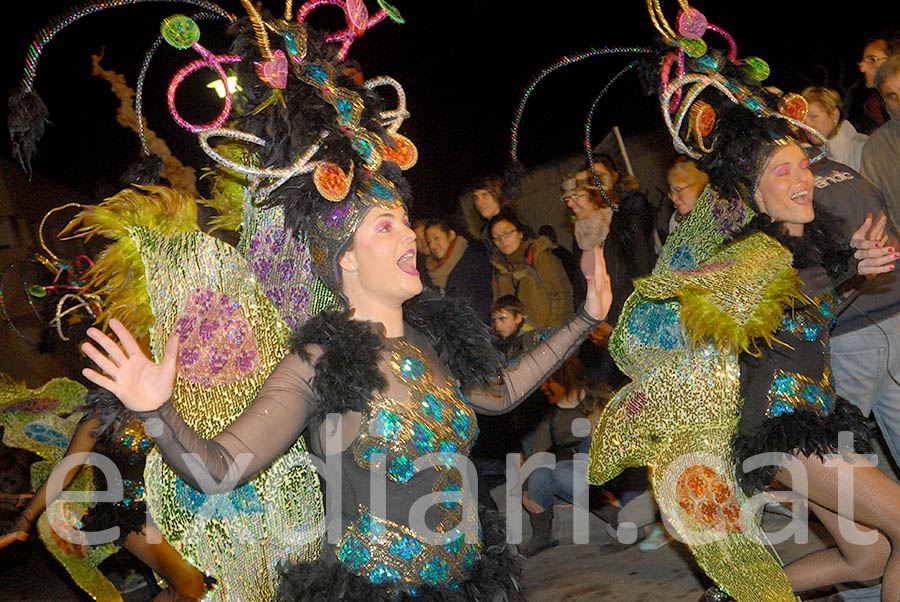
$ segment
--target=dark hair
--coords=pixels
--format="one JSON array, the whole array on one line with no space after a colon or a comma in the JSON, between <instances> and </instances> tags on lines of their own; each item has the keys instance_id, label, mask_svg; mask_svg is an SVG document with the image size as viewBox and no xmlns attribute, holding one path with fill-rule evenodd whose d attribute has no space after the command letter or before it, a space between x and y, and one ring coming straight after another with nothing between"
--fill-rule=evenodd
<instances>
[{"instance_id":1,"label":"dark hair","mask_svg":"<svg viewBox=\"0 0 900 602\"><path fill-rule=\"evenodd\" d=\"M550 240L555 244L558 242L557 235L554 227L548 224L543 224L538 230L538 236L544 236Z\"/></svg>"},{"instance_id":2,"label":"dark hair","mask_svg":"<svg viewBox=\"0 0 900 602\"><path fill-rule=\"evenodd\" d=\"M472 179L468 184L465 190L466 194L471 194L476 190L481 189L488 190L501 205L506 201L502 190L504 182L504 178L500 175L495 173L488 173L486 174L480 174Z\"/></svg>"},{"instance_id":3,"label":"dark hair","mask_svg":"<svg viewBox=\"0 0 900 602\"><path fill-rule=\"evenodd\" d=\"M886 45L886 54L889 56L896 54L900 54L900 30L883 30L865 39L863 44L863 48L872 44L878 41L884 41Z\"/></svg>"},{"instance_id":4,"label":"dark hair","mask_svg":"<svg viewBox=\"0 0 900 602\"><path fill-rule=\"evenodd\" d=\"M425 221L425 228L426 230L432 227L439 227L445 234L449 234L452 231L456 232L456 228L453 227L447 220L440 218L432 218Z\"/></svg>"},{"instance_id":5,"label":"dark hair","mask_svg":"<svg viewBox=\"0 0 900 602\"><path fill-rule=\"evenodd\" d=\"M491 306L491 313L506 309L510 310L521 315L525 316L526 314L524 305L520 299L514 295L503 295L494 301Z\"/></svg>"},{"instance_id":6,"label":"dark hair","mask_svg":"<svg viewBox=\"0 0 900 602\"><path fill-rule=\"evenodd\" d=\"M502 221L507 221L514 225L516 229L523 234L523 239L528 239L533 237L530 234L531 231L520 220L514 212L506 211L503 210L488 221L487 230L488 236L492 238L492 234L494 225Z\"/></svg>"},{"instance_id":7,"label":"dark hair","mask_svg":"<svg viewBox=\"0 0 900 602\"><path fill-rule=\"evenodd\" d=\"M612 173L620 174L621 172L613 158L609 155L605 153L592 153L590 162L586 164L586 169L590 172L592 169L594 163L601 163Z\"/></svg>"}]
</instances>

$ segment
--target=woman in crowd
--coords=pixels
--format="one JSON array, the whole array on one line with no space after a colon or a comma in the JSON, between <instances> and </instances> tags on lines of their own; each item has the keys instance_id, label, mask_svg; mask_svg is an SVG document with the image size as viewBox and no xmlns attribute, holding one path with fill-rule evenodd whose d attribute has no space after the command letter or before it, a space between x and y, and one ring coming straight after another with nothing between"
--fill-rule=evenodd
<instances>
[{"instance_id":1,"label":"woman in crowd","mask_svg":"<svg viewBox=\"0 0 900 602\"><path fill-rule=\"evenodd\" d=\"M490 322L492 297L491 282L491 265L487 258L469 244L467 239L459 235L442 220L431 220L426 223L425 236L432 256L437 260L427 269L431 284L444 291L445 296L466 299L480 319L486 323Z\"/></svg>"},{"instance_id":2,"label":"woman in crowd","mask_svg":"<svg viewBox=\"0 0 900 602\"><path fill-rule=\"evenodd\" d=\"M809 107L805 123L825 136L828 146L828 156L835 161L849 166L859 172L862 150L869 136L857 132L853 125L846 119L842 112L840 95L833 89L821 87L807 87L802 91L802 95L808 103ZM822 144L822 139L808 132L805 137L809 143L817 146Z\"/></svg>"},{"instance_id":3,"label":"woman in crowd","mask_svg":"<svg viewBox=\"0 0 900 602\"><path fill-rule=\"evenodd\" d=\"M709 181L709 177L697 168L695 162L683 155L679 155L672 164L667 173L667 181L669 188L669 197L675 209L669 224L670 234L693 208Z\"/></svg>"},{"instance_id":4,"label":"woman in crowd","mask_svg":"<svg viewBox=\"0 0 900 602\"><path fill-rule=\"evenodd\" d=\"M552 252L550 242L542 237L536 239L527 237L524 226L513 214L499 213L488 222L492 239L496 249L491 261L494 267L493 294L495 300L505 295L515 295L523 304L530 322L536 328L561 326L572 312L572 288L561 262Z\"/></svg>"},{"instance_id":5,"label":"woman in crowd","mask_svg":"<svg viewBox=\"0 0 900 602\"><path fill-rule=\"evenodd\" d=\"M648 274L652 269L655 258L653 236L653 217L650 205L645 195L639 191L639 181L633 176L622 174L611 157L605 154L597 153L592 156L592 166L588 166L588 172L592 167L594 173L599 180L599 185L606 194L614 210L610 228L618 234L627 252L624 258L628 275L632 279Z\"/></svg>"}]
</instances>

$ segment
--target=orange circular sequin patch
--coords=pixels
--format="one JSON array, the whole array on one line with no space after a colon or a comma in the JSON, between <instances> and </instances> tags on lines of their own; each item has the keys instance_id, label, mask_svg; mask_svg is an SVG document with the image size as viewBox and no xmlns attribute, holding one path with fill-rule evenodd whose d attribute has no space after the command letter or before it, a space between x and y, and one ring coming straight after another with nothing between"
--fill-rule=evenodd
<instances>
[{"instance_id":1,"label":"orange circular sequin patch","mask_svg":"<svg viewBox=\"0 0 900 602\"><path fill-rule=\"evenodd\" d=\"M390 135L394 142L395 148L391 148L389 145L385 145L384 159L397 164L402 170L406 170L412 167L416 164L418 157L418 151L414 144L405 136L396 133Z\"/></svg>"},{"instance_id":2,"label":"orange circular sequin patch","mask_svg":"<svg viewBox=\"0 0 900 602\"><path fill-rule=\"evenodd\" d=\"M350 189L353 174L351 165L351 172L348 176L343 169L334 163L320 162L316 167L313 176L314 184L321 195L326 199L333 202L340 202L346 197Z\"/></svg>"},{"instance_id":3,"label":"orange circular sequin patch","mask_svg":"<svg viewBox=\"0 0 900 602\"><path fill-rule=\"evenodd\" d=\"M779 109L782 114L801 122L805 121L808 111L808 103L804 97L795 93L788 93L781 99Z\"/></svg>"},{"instance_id":4,"label":"orange circular sequin patch","mask_svg":"<svg viewBox=\"0 0 900 602\"><path fill-rule=\"evenodd\" d=\"M719 531L724 530L729 533L743 533L741 522L741 509L737 499L729 487L711 467L697 464L689 467L682 472L676 484L676 493L680 507L692 518L711 530Z\"/></svg>"}]
</instances>

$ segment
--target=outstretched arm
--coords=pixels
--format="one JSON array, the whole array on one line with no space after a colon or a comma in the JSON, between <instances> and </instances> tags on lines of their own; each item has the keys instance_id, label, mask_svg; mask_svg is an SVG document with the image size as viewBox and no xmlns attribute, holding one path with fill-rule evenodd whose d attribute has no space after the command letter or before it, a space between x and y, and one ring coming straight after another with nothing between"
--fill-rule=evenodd
<instances>
[{"instance_id":1,"label":"outstretched arm","mask_svg":"<svg viewBox=\"0 0 900 602\"><path fill-rule=\"evenodd\" d=\"M37 490L34 496L20 514L10 531L0 537L0 549L16 541L26 541L34 524L50 503L54 501L62 489L68 486L75 477L82 466L78 465L71 468L67 471L58 490L49 491L49 485L54 479L47 478ZM65 455L66 457L72 454L92 451L97 441L90 433L101 424L96 418L87 418L80 422L73 435ZM54 472L62 467L56 466Z\"/></svg>"},{"instance_id":2,"label":"outstretched arm","mask_svg":"<svg viewBox=\"0 0 900 602\"><path fill-rule=\"evenodd\" d=\"M612 295L609 277L607 273L602 248L594 247L594 273L586 276L588 290L584 307L578 310L573 318L555 333L520 357L515 365L502 372L502 386L497 391L484 388L476 388L468 392L468 400L480 414L501 414L509 411L525 399L570 356L575 353L584 339L606 316L612 301Z\"/></svg>"},{"instance_id":3,"label":"outstretched arm","mask_svg":"<svg viewBox=\"0 0 900 602\"><path fill-rule=\"evenodd\" d=\"M169 337L161 365L157 365L144 355L134 338L121 323L111 319L110 325L119 340L119 344L95 328L87 333L104 351L87 342L82 348L105 374L85 368L85 377L116 395L125 406L134 411L145 421L145 430L155 441L165 459L189 485L208 494L225 492L243 484L274 461L295 442L313 414L314 409L313 394L309 384L313 368L291 353L276 366L253 403L231 424L210 440L202 438L181 418L169 400L172 394L175 377L178 337Z\"/></svg>"}]
</instances>

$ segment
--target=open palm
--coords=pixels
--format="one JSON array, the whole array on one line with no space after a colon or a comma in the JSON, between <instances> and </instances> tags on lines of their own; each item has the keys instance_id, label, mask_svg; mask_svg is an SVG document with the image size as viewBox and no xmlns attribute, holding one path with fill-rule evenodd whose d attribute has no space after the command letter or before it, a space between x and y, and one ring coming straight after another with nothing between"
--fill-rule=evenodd
<instances>
[{"instance_id":1,"label":"open palm","mask_svg":"<svg viewBox=\"0 0 900 602\"><path fill-rule=\"evenodd\" d=\"M588 286L585 304L585 311L595 319L600 320L605 320L612 302L612 292L610 278L606 268L605 258L602 246L594 246L593 251L593 274L585 274Z\"/></svg>"},{"instance_id":2,"label":"open palm","mask_svg":"<svg viewBox=\"0 0 900 602\"><path fill-rule=\"evenodd\" d=\"M161 365L157 365L145 355L132 335L119 321L114 319L109 322L110 327L119 339L118 343L108 336L95 328L88 329L87 334L102 350L102 351L89 342L83 343L82 350L101 369L102 373L89 368L84 369L82 373L90 381L114 394L127 407L133 411L149 411L159 408L171 397L175 378L178 343L178 336L171 336L167 342Z\"/></svg>"}]
</instances>

